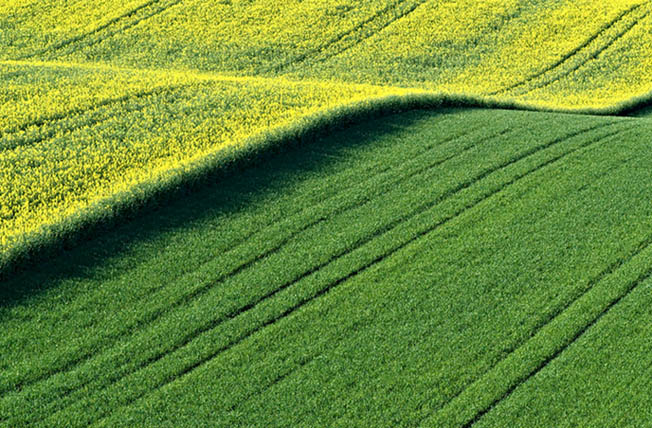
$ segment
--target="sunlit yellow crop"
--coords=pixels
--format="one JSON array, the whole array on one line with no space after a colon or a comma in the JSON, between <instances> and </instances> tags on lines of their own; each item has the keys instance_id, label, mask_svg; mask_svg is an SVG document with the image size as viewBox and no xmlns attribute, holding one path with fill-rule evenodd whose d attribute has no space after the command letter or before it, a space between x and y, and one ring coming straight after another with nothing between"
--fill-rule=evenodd
<instances>
[{"instance_id":1,"label":"sunlit yellow crop","mask_svg":"<svg viewBox=\"0 0 652 428\"><path fill-rule=\"evenodd\" d=\"M160 182L179 175L225 147L243 144L247 138L286 127L301 117L310 117L319 112L381 96L402 94L408 91L368 85L348 85L323 82L292 82L284 79L221 77L215 75L182 73L151 73L134 70L119 74L110 68L102 67L5 64L0 72L5 78L5 103L0 106L7 118L0 141L0 186L3 190L0 211L0 237L4 249L21 244L21 240L46 231L51 225L61 223L83 212L85 208L116 195L125 201L138 184ZM22 82L33 73L42 76L39 84L31 88ZM31 93L24 108L11 111L11 107L27 93ZM66 68L71 68L71 76L65 85L57 86ZM90 92L76 90L90 87L96 88ZM74 100L72 106L64 103L66 99Z\"/></svg>"},{"instance_id":2,"label":"sunlit yellow crop","mask_svg":"<svg viewBox=\"0 0 652 428\"><path fill-rule=\"evenodd\" d=\"M524 0L373 0L290 0L283 2L264 0L120 0L8 0L0 4L0 254L5 255L45 238L55 239L84 223L90 212L98 218L170 182L182 182L185 175L214 164L224 151L263 141L271 135L286 136L345 106L363 109L381 97L465 97L477 103L514 103L531 108L566 109L611 109L652 92L652 2L637 0L550 0L539 2Z\"/></svg>"}]
</instances>

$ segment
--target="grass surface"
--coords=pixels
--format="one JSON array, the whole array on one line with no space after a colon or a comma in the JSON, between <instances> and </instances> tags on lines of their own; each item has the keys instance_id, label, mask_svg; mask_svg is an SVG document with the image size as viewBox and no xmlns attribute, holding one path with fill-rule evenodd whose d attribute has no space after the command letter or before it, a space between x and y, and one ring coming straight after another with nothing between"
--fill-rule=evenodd
<instances>
[{"instance_id":1,"label":"grass surface","mask_svg":"<svg viewBox=\"0 0 652 428\"><path fill-rule=\"evenodd\" d=\"M1 286L0 425L5 426L253 426L505 426L642 426L648 421L650 351L649 306L652 216L649 160L652 121L641 119L498 110L469 109L406 113L367 122L286 152L93 238L28 272L15 275ZM604 393L613 398L605 408Z\"/></svg>"}]
</instances>

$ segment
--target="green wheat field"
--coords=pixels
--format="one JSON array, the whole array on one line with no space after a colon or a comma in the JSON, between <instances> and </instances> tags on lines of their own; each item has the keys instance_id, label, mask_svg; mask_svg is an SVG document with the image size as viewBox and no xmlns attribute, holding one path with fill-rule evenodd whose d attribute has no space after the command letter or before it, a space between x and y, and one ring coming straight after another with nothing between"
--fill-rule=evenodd
<instances>
[{"instance_id":1,"label":"green wheat field","mask_svg":"<svg viewBox=\"0 0 652 428\"><path fill-rule=\"evenodd\" d=\"M629 427L652 427L652 2L648 0L286 0L4 0L0 8L0 427Z\"/></svg>"}]
</instances>

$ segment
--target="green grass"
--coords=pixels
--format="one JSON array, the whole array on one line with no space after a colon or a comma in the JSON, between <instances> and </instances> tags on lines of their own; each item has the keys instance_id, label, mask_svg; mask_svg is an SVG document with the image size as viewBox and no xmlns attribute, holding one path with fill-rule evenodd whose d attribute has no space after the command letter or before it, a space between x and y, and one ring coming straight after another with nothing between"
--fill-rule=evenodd
<instances>
[{"instance_id":1,"label":"green grass","mask_svg":"<svg viewBox=\"0 0 652 428\"><path fill-rule=\"evenodd\" d=\"M433 112L416 111L368 121L286 152L109 230L1 284L0 426L324 426L476 426L535 425L603 426L600 414L614 426L650 421L647 408L624 395L648 399L649 384L636 373L650 368L649 303L652 217L650 173L652 122L645 119L499 110L468 109ZM606 409L599 397L608 389L617 404ZM603 375L604 361L616 369Z\"/></svg>"}]
</instances>

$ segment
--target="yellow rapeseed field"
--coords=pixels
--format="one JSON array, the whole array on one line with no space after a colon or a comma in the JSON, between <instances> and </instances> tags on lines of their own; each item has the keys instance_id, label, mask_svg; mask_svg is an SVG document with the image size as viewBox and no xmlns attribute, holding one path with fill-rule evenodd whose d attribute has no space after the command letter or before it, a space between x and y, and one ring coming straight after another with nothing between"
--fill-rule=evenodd
<instances>
[{"instance_id":1,"label":"yellow rapeseed field","mask_svg":"<svg viewBox=\"0 0 652 428\"><path fill-rule=\"evenodd\" d=\"M517 104L523 107L568 110L612 111L652 92L652 5L649 1L547 0L426 1L422 0L290 0L285 2L228 0L209 2L197 0L7 0L0 5L0 254L0 267L18 253L67 234L90 220L109 216L122 205L129 204L201 170L215 168L223 154L253 144L263 144L273 136L287 138L340 112L364 111L381 99L390 104L404 97L491 105Z\"/></svg>"}]
</instances>

